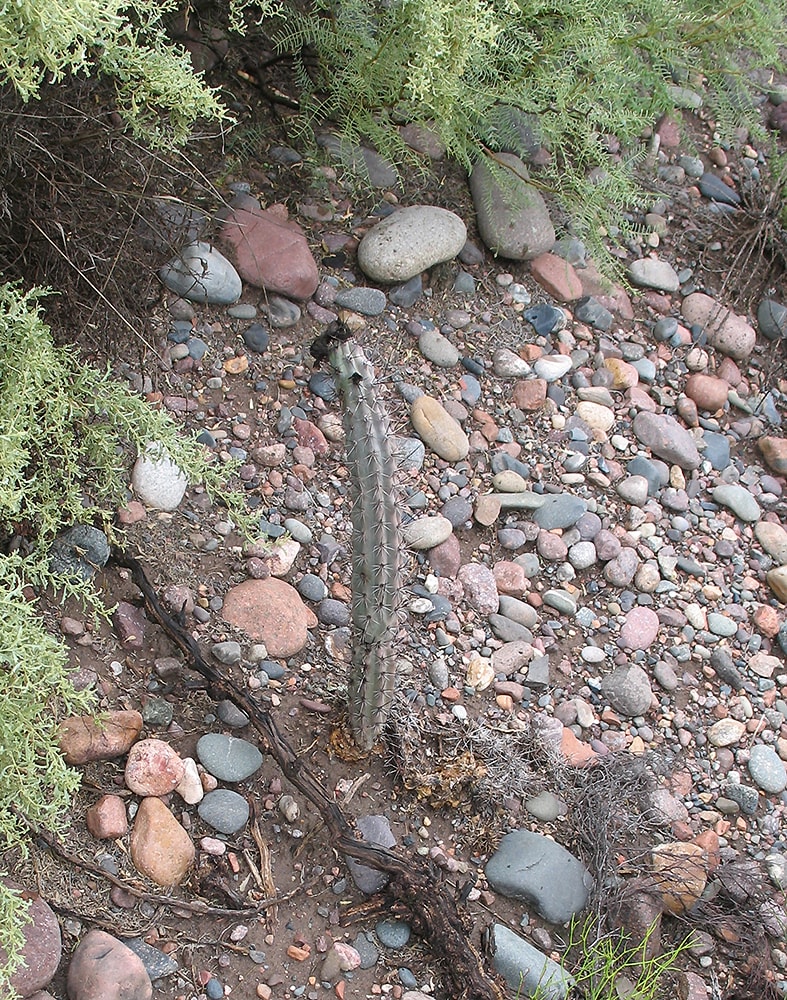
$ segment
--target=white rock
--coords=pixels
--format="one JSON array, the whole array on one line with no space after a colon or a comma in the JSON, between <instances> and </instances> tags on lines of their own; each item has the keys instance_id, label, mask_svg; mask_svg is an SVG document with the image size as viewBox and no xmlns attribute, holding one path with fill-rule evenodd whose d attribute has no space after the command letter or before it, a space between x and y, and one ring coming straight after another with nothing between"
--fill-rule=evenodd
<instances>
[{"instance_id":1,"label":"white rock","mask_svg":"<svg viewBox=\"0 0 787 1000\"><path fill-rule=\"evenodd\" d=\"M442 543L451 535L453 529L450 520L439 515L419 518L404 526L402 532L404 543L415 550L426 550Z\"/></svg>"},{"instance_id":2,"label":"white rock","mask_svg":"<svg viewBox=\"0 0 787 1000\"><path fill-rule=\"evenodd\" d=\"M187 804L192 805L199 803L204 796L204 791L200 775L196 763L193 758L182 758L185 768L183 777L175 790Z\"/></svg>"},{"instance_id":3,"label":"white rock","mask_svg":"<svg viewBox=\"0 0 787 1000\"><path fill-rule=\"evenodd\" d=\"M435 206L412 206L397 211L377 224L363 237L357 252L358 264L366 275L374 280L387 283L405 282L435 264L452 259L461 251L467 239L466 227L457 214Z\"/></svg>"},{"instance_id":4,"label":"white rock","mask_svg":"<svg viewBox=\"0 0 787 1000\"><path fill-rule=\"evenodd\" d=\"M533 367L536 375L549 383L557 381L571 369L573 363L571 358L564 355L547 355L536 360Z\"/></svg>"},{"instance_id":5,"label":"white rock","mask_svg":"<svg viewBox=\"0 0 787 1000\"><path fill-rule=\"evenodd\" d=\"M239 300L242 290L242 281L231 262L209 244L201 241L196 241L183 247L180 254L159 270L159 278L169 290L186 299L198 302L217 304L230 304Z\"/></svg>"},{"instance_id":6,"label":"white rock","mask_svg":"<svg viewBox=\"0 0 787 1000\"><path fill-rule=\"evenodd\" d=\"M174 511L182 501L189 481L184 472L173 462L161 443L151 443L146 448L144 454L139 456L132 471L131 484L140 499L150 507L165 511Z\"/></svg>"}]
</instances>

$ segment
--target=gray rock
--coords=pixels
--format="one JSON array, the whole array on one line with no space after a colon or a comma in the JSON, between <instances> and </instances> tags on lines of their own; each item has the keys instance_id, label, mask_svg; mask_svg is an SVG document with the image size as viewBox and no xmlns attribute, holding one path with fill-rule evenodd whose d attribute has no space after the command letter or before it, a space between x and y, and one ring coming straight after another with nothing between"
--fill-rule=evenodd
<instances>
[{"instance_id":1,"label":"gray rock","mask_svg":"<svg viewBox=\"0 0 787 1000\"><path fill-rule=\"evenodd\" d=\"M602 694L616 712L624 716L633 717L645 715L651 706L652 692L649 677L642 668L634 664L625 664L617 667L608 675L602 679Z\"/></svg>"},{"instance_id":2,"label":"gray rock","mask_svg":"<svg viewBox=\"0 0 787 1000\"><path fill-rule=\"evenodd\" d=\"M537 795L526 800L525 807L529 813L542 822L551 822L555 820L560 816L566 814L567 808L564 802L555 795L548 791L543 791Z\"/></svg>"},{"instance_id":3,"label":"gray rock","mask_svg":"<svg viewBox=\"0 0 787 1000\"><path fill-rule=\"evenodd\" d=\"M574 315L577 320L603 332L609 330L614 320L613 314L602 305L593 296L586 296L579 299L574 306Z\"/></svg>"},{"instance_id":4,"label":"gray rock","mask_svg":"<svg viewBox=\"0 0 787 1000\"><path fill-rule=\"evenodd\" d=\"M632 428L637 439L659 457L671 464L676 464L686 470L693 470L699 467L701 459L693 436L672 417L665 414L656 414L641 410L633 421Z\"/></svg>"},{"instance_id":5,"label":"gray rock","mask_svg":"<svg viewBox=\"0 0 787 1000\"><path fill-rule=\"evenodd\" d=\"M703 458L710 462L713 469L717 471L722 471L730 465L731 458L730 449L730 441L727 435L705 430L703 434L703 440L705 447L703 453Z\"/></svg>"},{"instance_id":6,"label":"gray rock","mask_svg":"<svg viewBox=\"0 0 787 1000\"><path fill-rule=\"evenodd\" d=\"M222 700L217 707L217 716L223 723L231 728L242 728L249 724L249 717L242 711L231 701L227 700Z\"/></svg>"},{"instance_id":7,"label":"gray rock","mask_svg":"<svg viewBox=\"0 0 787 1000\"><path fill-rule=\"evenodd\" d=\"M459 362L459 352L447 337L436 330L425 330L419 338L418 346L422 354L429 360L440 367L452 367Z\"/></svg>"},{"instance_id":8,"label":"gray rock","mask_svg":"<svg viewBox=\"0 0 787 1000\"><path fill-rule=\"evenodd\" d=\"M286 298L273 294L269 294L263 307L271 326L278 329L288 328L298 323L301 317L301 309L297 304Z\"/></svg>"},{"instance_id":9,"label":"gray rock","mask_svg":"<svg viewBox=\"0 0 787 1000\"><path fill-rule=\"evenodd\" d=\"M566 923L586 905L592 880L585 866L568 851L556 842L539 834L520 829L505 835L485 866L485 874L492 889L507 897L527 902L547 921L557 924Z\"/></svg>"},{"instance_id":10,"label":"gray rock","mask_svg":"<svg viewBox=\"0 0 787 1000\"><path fill-rule=\"evenodd\" d=\"M171 975L179 969L178 963L171 956L167 955L159 949L149 945L140 937L135 938L121 939L123 944L136 954L142 962L149 977L153 982Z\"/></svg>"},{"instance_id":11,"label":"gray rock","mask_svg":"<svg viewBox=\"0 0 787 1000\"><path fill-rule=\"evenodd\" d=\"M360 968L365 969L373 968L377 963L379 956L378 950L371 939L371 935L363 932L358 934L352 943L352 947L357 951L361 958Z\"/></svg>"},{"instance_id":12,"label":"gray rock","mask_svg":"<svg viewBox=\"0 0 787 1000\"><path fill-rule=\"evenodd\" d=\"M571 617L575 616L577 611L577 603L575 597L567 591L560 588L554 588L544 591L543 596L544 604L556 610L559 614Z\"/></svg>"},{"instance_id":13,"label":"gray rock","mask_svg":"<svg viewBox=\"0 0 787 1000\"><path fill-rule=\"evenodd\" d=\"M775 340L787 338L787 306L781 304L772 299L766 299L761 301L757 311L757 320L759 329L763 336L770 340Z\"/></svg>"},{"instance_id":14,"label":"gray rock","mask_svg":"<svg viewBox=\"0 0 787 1000\"><path fill-rule=\"evenodd\" d=\"M422 441L415 438L394 436L390 442L392 458L396 465L397 469L403 472L421 469L425 458L425 447Z\"/></svg>"},{"instance_id":15,"label":"gray rock","mask_svg":"<svg viewBox=\"0 0 787 1000\"><path fill-rule=\"evenodd\" d=\"M723 792L725 797L737 805L744 814L749 815L756 813L759 803L759 795L757 789L750 786L738 784L734 782L730 782L723 786Z\"/></svg>"},{"instance_id":16,"label":"gray rock","mask_svg":"<svg viewBox=\"0 0 787 1000\"><path fill-rule=\"evenodd\" d=\"M488 619L489 624L493 631L496 637L505 643L520 641L531 643L533 639L533 635L530 629L511 619L499 614L491 614Z\"/></svg>"},{"instance_id":17,"label":"gray rock","mask_svg":"<svg viewBox=\"0 0 787 1000\"><path fill-rule=\"evenodd\" d=\"M328 590L327 586L321 578L313 574L305 574L297 584L297 589L300 595L305 599L316 603L326 598L328 594Z\"/></svg>"},{"instance_id":18,"label":"gray rock","mask_svg":"<svg viewBox=\"0 0 787 1000\"><path fill-rule=\"evenodd\" d=\"M534 511L533 520L542 528L549 531L557 528L564 529L571 527L584 515L587 509L587 502L580 498L564 492L557 494L548 494L543 497L541 505Z\"/></svg>"},{"instance_id":19,"label":"gray rock","mask_svg":"<svg viewBox=\"0 0 787 1000\"><path fill-rule=\"evenodd\" d=\"M241 662L241 648L239 643L235 641L227 641L214 644L211 648L211 654L217 661L225 665L235 665Z\"/></svg>"},{"instance_id":20,"label":"gray rock","mask_svg":"<svg viewBox=\"0 0 787 1000\"><path fill-rule=\"evenodd\" d=\"M197 807L198 813L201 819L215 830L226 835L234 834L243 828L248 821L250 811L248 803L244 797L236 792L228 789L217 789L207 793Z\"/></svg>"},{"instance_id":21,"label":"gray rock","mask_svg":"<svg viewBox=\"0 0 787 1000\"><path fill-rule=\"evenodd\" d=\"M761 790L769 794L780 794L787 786L787 771L783 762L773 747L761 743L752 747L748 764L748 768L752 779Z\"/></svg>"},{"instance_id":22,"label":"gray rock","mask_svg":"<svg viewBox=\"0 0 787 1000\"><path fill-rule=\"evenodd\" d=\"M444 209L432 206L412 206L397 211L373 227L363 238L358 248L358 264L367 276L376 281L387 283L405 282L438 263L452 259L463 247L467 237L465 225L457 215Z\"/></svg>"},{"instance_id":23,"label":"gray rock","mask_svg":"<svg viewBox=\"0 0 787 1000\"><path fill-rule=\"evenodd\" d=\"M366 147L355 144L330 133L324 133L317 136L317 143L358 176L367 181L372 187L385 188L396 185L398 177L395 169L390 162L376 152Z\"/></svg>"},{"instance_id":24,"label":"gray rock","mask_svg":"<svg viewBox=\"0 0 787 1000\"><path fill-rule=\"evenodd\" d=\"M252 744L245 740L221 734L206 734L198 740L196 750L198 758L208 772L223 781L238 782L250 776L261 766L263 758L259 750Z\"/></svg>"},{"instance_id":25,"label":"gray rock","mask_svg":"<svg viewBox=\"0 0 787 1000\"><path fill-rule=\"evenodd\" d=\"M597 560L597 555L595 546L592 541L579 541L570 547L568 553L568 559L570 563L576 570L581 571L589 568L595 564Z\"/></svg>"},{"instance_id":26,"label":"gray rock","mask_svg":"<svg viewBox=\"0 0 787 1000\"><path fill-rule=\"evenodd\" d=\"M530 260L551 248L555 241L555 233L546 204L540 193L525 180L527 169L518 157L509 153L499 153L496 158L511 169L497 165L493 168L487 161L481 161L475 166L470 177L470 186L476 211L478 230L485 244L498 256L515 260Z\"/></svg>"},{"instance_id":27,"label":"gray rock","mask_svg":"<svg viewBox=\"0 0 787 1000\"><path fill-rule=\"evenodd\" d=\"M740 520L747 522L757 522L762 515L761 509L755 498L749 491L739 484L723 484L714 488L712 495L715 502L730 509Z\"/></svg>"},{"instance_id":28,"label":"gray rock","mask_svg":"<svg viewBox=\"0 0 787 1000\"><path fill-rule=\"evenodd\" d=\"M358 286L340 291L336 294L335 304L340 307L348 309L367 316L377 316L383 312L387 303L385 293L379 289L367 287Z\"/></svg>"},{"instance_id":29,"label":"gray rock","mask_svg":"<svg viewBox=\"0 0 787 1000\"><path fill-rule=\"evenodd\" d=\"M380 943L385 947L391 949L400 949L406 946L409 941L411 934L411 929L409 924L403 920L392 918L387 918L378 922L375 926L375 932Z\"/></svg>"},{"instance_id":30,"label":"gray rock","mask_svg":"<svg viewBox=\"0 0 787 1000\"><path fill-rule=\"evenodd\" d=\"M742 676L734 664L733 659L729 651L723 647L715 648L711 653L710 664L721 681L730 685L733 689L738 690L742 688L744 683Z\"/></svg>"},{"instance_id":31,"label":"gray rock","mask_svg":"<svg viewBox=\"0 0 787 1000\"><path fill-rule=\"evenodd\" d=\"M626 465L626 472L632 476L637 475L642 476L648 481L648 492L650 496L655 496L663 486L666 486L669 481L669 467L662 462L649 459L644 456L637 456Z\"/></svg>"},{"instance_id":32,"label":"gray rock","mask_svg":"<svg viewBox=\"0 0 787 1000\"><path fill-rule=\"evenodd\" d=\"M424 550L432 548L444 542L452 534L452 525L448 519L440 515L417 518L402 528L402 537L404 544L416 550Z\"/></svg>"},{"instance_id":33,"label":"gray rock","mask_svg":"<svg viewBox=\"0 0 787 1000\"><path fill-rule=\"evenodd\" d=\"M293 539L302 544L309 544L313 539L313 534L310 528L297 519L293 518L287 518L283 523L284 529L290 534Z\"/></svg>"},{"instance_id":34,"label":"gray rock","mask_svg":"<svg viewBox=\"0 0 787 1000\"><path fill-rule=\"evenodd\" d=\"M335 599L327 598L320 602L316 610L318 620L325 625L341 627L349 625L350 621L350 611L348 607L344 602Z\"/></svg>"},{"instance_id":35,"label":"gray rock","mask_svg":"<svg viewBox=\"0 0 787 1000\"><path fill-rule=\"evenodd\" d=\"M716 175L710 172L706 172L699 178L698 185L701 192L704 196L716 202L728 205L736 206L740 204L741 199L737 192L728 186Z\"/></svg>"},{"instance_id":36,"label":"gray rock","mask_svg":"<svg viewBox=\"0 0 787 1000\"><path fill-rule=\"evenodd\" d=\"M677 273L669 263L653 257L646 257L633 261L628 268L628 275L634 285L658 290L670 293L677 292L681 286Z\"/></svg>"},{"instance_id":37,"label":"gray rock","mask_svg":"<svg viewBox=\"0 0 787 1000\"><path fill-rule=\"evenodd\" d=\"M239 300L242 290L241 278L229 260L207 243L199 241L185 245L178 255L159 270L159 278L169 290L187 300L211 304L230 304Z\"/></svg>"},{"instance_id":38,"label":"gray rock","mask_svg":"<svg viewBox=\"0 0 787 1000\"><path fill-rule=\"evenodd\" d=\"M442 516L448 519L451 523L454 529L462 528L466 523L472 519L472 505L465 497L455 496L446 501L440 512Z\"/></svg>"},{"instance_id":39,"label":"gray rock","mask_svg":"<svg viewBox=\"0 0 787 1000\"><path fill-rule=\"evenodd\" d=\"M710 612L707 616L707 622L709 631L713 634L722 637L732 637L737 633L738 625L736 621L728 616L717 612Z\"/></svg>"},{"instance_id":40,"label":"gray rock","mask_svg":"<svg viewBox=\"0 0 787 1000\"><path fill-rule=\"evenodd\" d=\"M571 370L572 364L571 358L564 355L546 355L536 360L533 367L537 377L542 379L548 383L556 382Z\"/></svg>"},{"instance_id":41,"label":"gray rock","mask_svg":"<svg viewBox=\"0 0 787 1000\"><path fill-rule=\"evenodd\" d=\"M161 443L151 443L137 459L132 471L131 482L133 489L144 503L151 508L167 511L174 511L183 499L188 483L186 475L169 456Z\"/></svg>"},{"instance_id":42,"label":"gray rock","mask_svg":"<svg viewBox=\"0 0 787 1000\"><path fill-rule=\"evenodd\" d=\"M110 553L110 548L106 535L98 529L88 525L73 525L56 538L50 547L50 569L52 573L78 576L84 580L89 580L107 563Z\"/></svg>"},{"instance_id":43,"label":"gray rock","mask_svg":"<svg viewBox=\"0 0 787 1000\"><path fill-rule=\"evenodd\" d=\"M408 281L402 284L391 288L388 294L389 300L395 305L405 308L410 308L420 299L423 292L423 280L420 273Z\"/></svg>"},{"instance_id":44,"label":"gray rock","mask_svg":"<svg viewBox=\"0 0 787 1000\"><path fill-rule=\"evenodd\" d=\"M509 348L502 347L495 350L492 363L493 371L496 376L500 378L516 378L523 377L531 373L530 365L521 357Z\"/></svg>"},{"instance_id":45,"label":"gray rock","mask_svg":"<svg viewBox=\"0 0 787 1000\"><path fill-rule=\"evenodd\" d=\"M525 602L512 597L508 595L500 595L499 600L499 613L512 620L529 629L533 629L536 625L538 616L535 608Z\"/></svg>"},{"instance_id":46,"label":"gray rock","mask_svg":"<svg viewBox=\"0 0 787 1000\"><path fill-rule=\"evenodd\" d=\"M395 846L397 840L393 834L387 817L380 815L360 816L356 823L357 828L364 840L371 844L387 848ZM371 895L381 890L388 883L388 875L364 865L352 858L346 857L347 865L356 887L365 894Z\"/></svg>"},{"instance_id":47,"label":"gray rock","mask_svg":"<svg viewBox=\"0 0 787 1000\"><path fill-rule=\"evenodd\" d=\"M528 942L503 925L494 923L493 930L495 951L492 960L495 969L506 981L511 990L519 997L529 997L537 994L540 1000L564 1000L575 980L559 965Z\"/></svg>"}]
</instances>

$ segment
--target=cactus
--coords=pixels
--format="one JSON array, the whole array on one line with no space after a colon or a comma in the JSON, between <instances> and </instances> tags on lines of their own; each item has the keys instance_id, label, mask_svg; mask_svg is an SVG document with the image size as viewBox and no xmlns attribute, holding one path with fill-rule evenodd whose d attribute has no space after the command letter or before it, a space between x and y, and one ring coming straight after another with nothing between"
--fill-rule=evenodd
<instances>
[{"instance_id":1,"label":"cactus","mask_svg":"<svg viewBox=\"0 0 787 1000\"><path fill-rule=\"evenodd\" d=\"M393 643L397 627L397 607L400 589L400 528L396 503L388 417L375 392L373 367L358 345L339 338L347 333L342 327L334 340L330 334L322 339L324 351L335 370L343 401L346 442L346 460L350 474L352 497L352 595L353 651L348 684L350 729L358 745L367 751L381 735L389 716L395 692L396 666Z\"/></svg>"}]
</instances>

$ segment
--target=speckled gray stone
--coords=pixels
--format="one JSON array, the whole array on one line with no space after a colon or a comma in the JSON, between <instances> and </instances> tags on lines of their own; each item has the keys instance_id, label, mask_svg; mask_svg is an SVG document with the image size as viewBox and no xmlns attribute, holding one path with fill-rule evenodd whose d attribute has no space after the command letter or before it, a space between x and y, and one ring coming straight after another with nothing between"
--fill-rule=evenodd
<instances>
[{"instance_id":1,"label":"speckled gray stone","mask_svg":"<svg viewBox=\"0 0 787 1000\"><path fill-rule=\"evenodd\" d=\"M749 773L757 786L763 791L770 794L779 794L787 787L787 771L784 763L772 746L760 744L752 747L748 764Z\"/></svg>"},{"instance_id":2,"label":"speckled gray stone","mask_svg":"<svg viewBox=\"0 0 787 1000\"><path fill-rule=\"evenodd\" d=\"M201 737L197 743L196 751L199 760L208 772L220 780L234 782L241 781L253 774L261 766L263 758L261 753L254 745L243 739L216 733L209 733Z\"/></svg>"},{"instance_id":3,"label":"speckled gray stone","mask_svg":"<svg viewBox=\"0 0 787 1000\"><path fill-rule=\"evenodd\" d=\"M539 1000L564 1000L573 982L572 977L556 963L528 942L503 925L494 923L493 930L495 948L492 961L495 969L506 981L508 985L517 997L530 997L538 993Z\"/></svg>"},{"instance_id":4,"label":"speckled gray stone","mask_svg":"<svg viewBox=\"0 0 787 1000\"><path fill-rule=\"evenodd\" d=\"M243 828L248 820L250 811L248 803L244 797L236 792L228 789L217 789L206 794L197 807L199 815L203 821L217 831L229 835L237 832Z\"/></svg>"}]
</instances>

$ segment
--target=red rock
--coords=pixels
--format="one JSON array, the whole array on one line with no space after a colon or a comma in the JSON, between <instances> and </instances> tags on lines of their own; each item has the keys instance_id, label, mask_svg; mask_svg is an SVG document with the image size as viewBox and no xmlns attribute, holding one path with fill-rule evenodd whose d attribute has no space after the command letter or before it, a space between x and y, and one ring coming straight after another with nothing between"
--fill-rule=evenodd
<instances>
[{"instance_id":1,"label":"red rock","mask_svg":"<svg viewBox=\"0 0 787 1000\"><path fill-rule=\"evenodd\" d=\"M690 971L677 971L677 1000L708 1000L710 995L706 984L698 974Z\"/></svg>"},{"instance_id":2,"label":"red rock","mask_svg":"<svg viewBox=\"0 0 787 1000\"><path fill-rule=\"evenodd\" d=\"M680 127L676 121L665 115L660 121L657 127L661 147L667 149L675 149L679 147L681 138Z\"/></svg>"},{"instance_id":3,"label":"red rock","mask_svg":"<svg viewBox=\"0 0 787 1000\"><path fill-rule=\"evenodd\" d=\"M619 644L623 649L640 650L648 649L657 637L660 625L658 615L651 608L638 606L631 609L626 615L625 621L620 633Z\"/></svg>"},{"instance_id":4,"label":"red rock","mask_svg":"<svg viewBox=\"0 0 787 1000\"><path fill-rule=\"evenodd\" d=\"M175 789L184 777L185 764L177 752L166 742L156 739L145 739L135 744L130 750L125 769L125 780L127 787L139 795L148 796L158 796L167 794Z\"/></svg>"},{"instance_id":5,"label":"red rock","mask_svg":"<svg viewBox=\"0 0 787 1000\"><path fill-rule=\"evenodd\" d=\"M721 409L726 405L729 388L728 383L722 379L700 373L694 373L687 378L685 385L685 391L687 396L694 401L699 408L713 413Z\"/></svg>"},{"instance_id":6,"label":"red rock","mask_svg":"<svg viewBox=\"0 0 787 1000\"><path fill-rule=\"evenodd\" d=\"M306 607L295 589L280 579L271 578L263 580L248 580L231 589L226 596L222 612L225 621L246 632L254 641L265 643L270 657L289 657L300 651L307 642L308 629L317 625L316 616Z\"/></svg>"},{"instance_id":7,"label":"red rock","mask_svg":"<svg viewBox=\"0 0 787 1000\"><path fill-rule=\"evenodd\" d=\"M693 843L697 844L703 851L706 859L706 868L709 875L713 874L720 863L720 847L718 834L711 830L705 830L693 838Z\"/></svg>"},{"instance_id":8,"label":"red rock","mask_svg":"<svg viewBox=\"0 0 787 1000\"><path fill-rule=\"evenodd\" d=\"M295 418L294 422L294 426L298 439L299 445L310 449L316 455L322 455L328 453L330 446L323 433L320 429L308 420L300 418Z\"/></svg>"},{"instance_id":9,"label":"red rock","mask_svg":"<svg viewBox=\"0 0 787 1000\"><path fill-rule=\"evenodd\" d=\"M498 594L502 594L520 598L529 592L530 588L524 569L519 564L504 560L496 563L493 568L493 574Z\"/></svg>"},{"instance_id":10,"label":"red rock","mask_svg":"<svg viewBox=\"0 0 787 1000\"><path fill-rule=\"evenodd\" d=\"M646 410L650 412L656 412L657 406L656 402L645 389L638 385L635 385L626 390L625 397L626 401L639 410Z\"/></svg>"},{"instance_id":11,"label":"red rock","mask_svg":"<svg viewBox=\"0 0 787 1000\"><path fill-rule=\"evenodd\" d=\"M108 760L124 755L138 738L143 722L141 714L135 711L112 711L95 718L91 716L70 717L61 724L58 734L59 744L65 760L70 765L78 765L103 760Z\"/></svg>"},{"instance_id":12,"label":"red rock","mask_svg":"<svg viewBox=\"0 0 787 1000\"><path fill-rule=\"evenodd\" d=\"M459 540L453 532L446 540L428 551L427 556L433 572L442 577L456 577L461 565L461 552Z\"/></svg>"},{"instance_id":13,"label":"red rock","mask_svg":"<svg viewBox=\"0 0 787 1000\"><path fill-rule=\"evenodd\" d=\"M4 985L24 998L48 986L54 976L61 959L62 945L59 924L56 916L49 905L36 893L24 890L13 882L4 880L6 886L17 891L27 902L27 909L30 920L22 929L24 941L21 954L22 963ZM8 960L7 952L0 945L0 966Z\"/></svg>"},{"instance_id":14,"label":"red rock","mask_svg":"<svg viewBox=\"0 0 787 1000\"><path fill-rule=\"evenodd\" d=\"M136 869L160 886L170 887L180 883L193 863L196 852L190 837L160 798L153 796L143 799L136 814L130 840L131 859Z\"/></svg>"},{"instance_id":15,"label":"red rock","mask_svg":"<svg viewBox=\"0 0 787 1000\"><path fill-rule=\"evenodd\" d=\"M301 228L295 223L288 221L287 209L282 205L275 205L263 210L257 200L247 194L234 198L232 205L225 214L225 219L219 237L233 249L236 268L243 279L250 284L293 298L303 300L311 297L319 283L317 267Z\"/></svg>"},{"instance_id":16,"label":"red rock","mask_svg":"<svg viewBox=\"0 0 787 1000\"><path fill-rule=\"evenodd\" d=\"M551 562L563 562L567 557L568 549L562 537L544 529L540 529L537 539L537 552L543 558Z\"/></svg>"},{"instance_id":17,"label":"red rock","mask_svg":"<svg viewBox=\"0 0 787 1000\"><path fill-rule=\"evenodd\" d=\"M126 526L135 524L145 519L146 515L146 511L143 504L135 500L131 500L122 508L118 509L118 519L119 523Z\"/></svg>"},{"instance_id":18,"label":"red rock","mask_svg":"<svg viewBox=\"0 0 787 1000\"><path fill-rule=\"evenodd\" d=\"M570 728L564 726L561 736L561 753L567 764L576 767L586 767L599 757L589 744L579 740Z\"/></svg>"},{"instance_id":19,"label":"red rock","mask_svg":"<svg viewBox=\"0 0 787 1000\"><path fill-rule=\"evenodd\" d=\"M787 475L787 439L779 437L774 437L763 437L759 439L758 445L765 461L770 468L779 475Z\"/></svg>"},{"instance_id":20,"label":"red rock","mask_svg":"<svg viewBox=\"0 0 787 1000\"><path fill-rule=\"evenodd\" d=\"M122 646L127 649L142 649L144 642L144 638L147 621L145 614L141 609L125 601L120 601L112 615L113 624Z\"/></svg>"},{"instance_id":21,"label":"red rock","mask_svg":"<svg viewBox=\"0 0 787 1000\"><path fill-rule=\"evenodd\" d=\"M530 262L531 273L534 279L556 300L565 302L574 301L582 296L582 284L573 266L561 257L550 253L543 253Z\"/></svg>"},{"instance_id":22,"label":"red rock","mask_svg":"<svg viewBox=\"0 0 787 1000\"><path fill-rule=\"evenodd\" d=\"M774 608L768 605L760 605L754 613L753 617L754 623L760 632L768 638L774 638L778 633L780 626L780 622L778 614Z\"/></svg>"},{"instance_id":23,"label":"red rock","mask_svg":"<svg viewBox=\"0 0 787 1000\"><path fill-rule=\"evenodd\" d=\"M129 948L117 939L102 930L91 930L80 942L73 954L68 972L67 985L68 994L71 1000L149 1000L152 996L152 985L141 959Z\"/></svg>"},{"instance_id":24,"label":"red rock","mask_svg":"<svg viewBox=\"0 0 787 1000\"><path fill-rule=\"evenodd\" d=\"M542 379L529 379L517 381L513 388L512 397L514 405L521 410L528 412L540 409L546 400L547 382Z\"/></svg>"},{"instance_id":25,"label":"red rock","mask_svg":"<svg viewBox=\"0 0 787 1000\"><path fill-rule=\"evenodd\" d=\"M736 387L740 385L743 379L740 369L736 362L730 357L725 356L721 360L717 372L717 377L723 379L731 386Z\"/></svg>"},{"instance_id":26,"label":"red rock","mask_svg":"<svg viewBox=\"0 0 787 1000\"><path fill-rule=\"evenodd\" d=\"M117 795L105 794L87 810L85 819L87 828L91 835L97 839L117 839L125 836L128 830L128 825L124 801Z\"/></svg>"}]
</instances>

